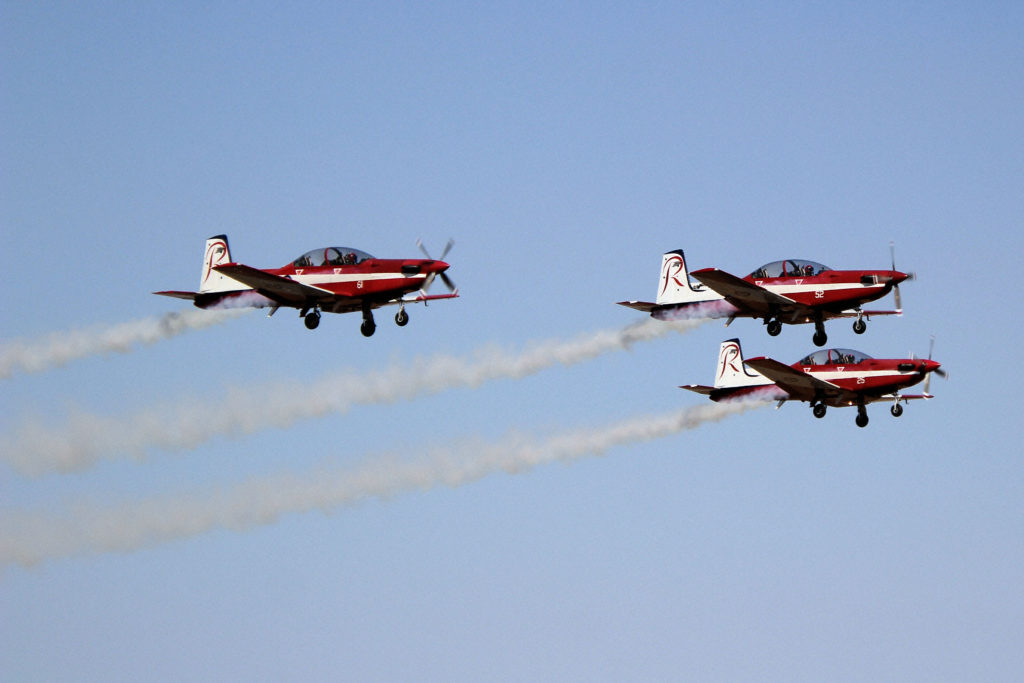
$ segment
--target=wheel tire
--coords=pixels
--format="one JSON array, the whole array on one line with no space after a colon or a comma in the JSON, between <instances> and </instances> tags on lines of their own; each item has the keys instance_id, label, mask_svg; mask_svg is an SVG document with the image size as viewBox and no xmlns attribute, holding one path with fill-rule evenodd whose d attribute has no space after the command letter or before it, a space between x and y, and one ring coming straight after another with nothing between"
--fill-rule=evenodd
<instances>
[{"instance_id":1,"label":"wheel tire","mask_svg":"<svg viewBox=\"0 0 1024 683\"><path fill-rule=\"evenodd\" d=\"M815 345L820 347L826 345L828 337L826 333L822 332L815 332L812 338L812 340Z\"/></svg>"},{"instance_id":2,"label":"wheel tire","mask_svg":"<svg viewBox=\"0 0 1024 683\"><path fill-rule=\"evenodd\" d=\"M781 333L782 325L778 320L773 320L767 323L767 331L770 336L777 336Z\"/></svg>"},{"instance_id":3,"label":"wheel tire","mask_svg":"<svg viewBox=\"0 0 1024 683\"><path fill-rule=\"evenodd\" d=\"M398 326L405 326L409 321L409 316L407 312L401 309L395 316L395 321Z\"/></svg>"},{"instance_id":4,"label":"wheel tire","mask_svg":"<svg viewBox=\"0 0 1024 683\"><path fill-rule=\"evenodd\" d=\"M857 334L863 334L866 330L866 324L863 320L859 319L853 323L853 331Z\"/></svg>"},{"instance_id":5,"label":"wheel tire","mask_svg":"<svg viewBox=\"0 0 1024 683\"><path fill-rule=\"evenodd\" d=\"M360 328L361 333L366 337L370 337L374 334L376 327L375 323L372 321L364 320Z\"/></svg>"},{"instance_id":6,"label":"wheel tire","mask_svg":"<svg viewBox=\"0 0 1024 683\"><path fill-rule=\"evenodd\" d=\"M863 413L857 415L856 420L857 426L862 428L867 426L869 420L867 415Z\"/></svg>"},{"instance_id":7,"label":"wheel tire","mask_svg":"<svg viewBox=\"0 0 1024 683\"><path fill-rule=\"evenodd\" d=\"M306 328L312 330L317 328L320 322L320 314L315 312L310 312L304 317L304 321Z\"/></svg>"},{"instance_id":8,"label":"wheel tire","mask_svg":"<svg viewBox=\"0 0 1024 683\"><path fill-rule=\"evenodd\" d=\"M893 416L898 418L903 414L904 410L902 405L897 403L892 406L890 411Z\"/></svg>"},{"instance_id":9,"label":"wheel tire","mask_svg":"<svg viewBox=\"0 0 1024 683\"><path fill-rule=\"evenodd\" d=\"M813 406L812 411L813 415L817 418L823 418L827 411L827 406L822 403L818 403Z\"/></svg>"}]
</instances>

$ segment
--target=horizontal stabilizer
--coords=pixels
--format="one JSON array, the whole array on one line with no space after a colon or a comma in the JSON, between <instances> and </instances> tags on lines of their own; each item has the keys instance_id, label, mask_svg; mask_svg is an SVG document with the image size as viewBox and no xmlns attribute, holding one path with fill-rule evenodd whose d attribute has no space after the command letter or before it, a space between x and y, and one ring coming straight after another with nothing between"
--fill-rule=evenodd
<instances>
[{"instance_id":1,"label":"horizontal stabilizer","mask_svg":"<svg viewBox=\"0 0 1024 683\"><path fill-rule=\"evenodd\" d=\"M159 291L152 294L171 297L190 301L194 301L197 293L180 291Z\"/></svg>"},{"instance_id":2,"label":"horizontal stabilizer","mask_svg":"<svg viewBox=\"0 0 1024 683\"><path fill-rule=\"evenodd\" d=\"M705 395L710 395L715 388L710 386L702 385L694 385L681 385L678 387L684 389Z\"/></svg>"},{"instance_id":3,"label":"horizontal stabilizer","mask_svg":"<svg viewBox=\"0 0 1024 683\"><path fill-rule=\"evenodd\" d=\"M620 305L625 306L638 311L649 313L659 306L657 304L649 302L637 301L628 301L616 302Z\"/></svg>"}]
</instances>

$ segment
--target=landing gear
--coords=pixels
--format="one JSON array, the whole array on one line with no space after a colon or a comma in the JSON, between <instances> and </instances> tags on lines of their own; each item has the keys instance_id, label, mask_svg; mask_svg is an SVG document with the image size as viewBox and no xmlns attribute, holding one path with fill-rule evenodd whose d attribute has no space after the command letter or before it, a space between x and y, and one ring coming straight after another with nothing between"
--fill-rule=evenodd
<instances>
[{"instance_id":1,"label":"landing gear","mask_svg":"<svg viewBox=\"0 0 1024 683\"><path fill-rule=\"evenodd\" d=\"M863 334L866 330L867 325L865 321L858 317L858 319L854 321L853 326L853 331L857 334Z\"/></svg>"},{"instance_id":2,"label":"landing gear","mask_svg":"<svg viewBox=\"0 0 1024 683\"><path fill-rule=\"evenodd\" d=\"M827 342L828 337L825 331L823 322L820 319L815 321L815 332L812 338L813 343L817 346L824 346Z\"/></svg>"},{"instance_id":3,"label":"landing gear","mask_svg":"<svg viewBox=\"0 0 1024 683\"><path fill-rule=\"evenodd\" d=\"M363 310L363 321L360 328L361 333L366 337L371 337L374 333L376 328L371 309L367 308Z\"/></svg>"},{"instance_id":4,"label":"landing gear","mask_svg":"<svg viewBox=\"0 0 1024 683\"><path fill-rule=\"evenodd\" d=\"M827 407L824 403L817 403L813 405L812 410L813 415L817 418L822 418L826 415Z\"/></svg>"},{"instance_id":5,"label":"landing gear","mask_svg":"<svg viewBox=\"0 0 1024 683\"><path fill-rule=\"evenodd\" d=\"M863 404L858 405L858 414L855 421L857 426L862 428L867 426L869 420L867 415L866 410Z\"/></svg>"},{"instance_id":6,"label":"landing gear","mask_svg":"<svg viewBox=\"0 0 1024 683\"><path fill-rule=\"evenodd\" d=\"M304 321L306 328L312 330L317 328L320 322L320 314L318 310L314 310L304 314Z\"/></svg>"},{"instance_id":7,"label":"landing gear","mask_svg":"<svg viewBox=\"0 0 1024 683\"><path fill-rule=\"evenodd\" d=\"M766 328L769 335L774 337L779 335L781 331L782 327L782 323L776 319L771 319L766 321Z\"/></svg>"},{"instance_id":8,"label":"landing gear","mask_svg":"<svg viewBox=\"0 0 1024 683\"><path fill-rule=\"evenodd\" d=\"M895 417L900 417L904 412L903 406L898 403L894 403L890 410L891 414Z\"/></svg>"},{"instance_id":9,"label":"landing gear","mask_svg":"<svg viewBox=\"0 0 1024 683\"><path fill-rule=\"evenodd\" d=\"M396 313L395 317L395 321L398 326L405 326L409 321L409 316L403 307Z\"/></svg>"}]
</instances>

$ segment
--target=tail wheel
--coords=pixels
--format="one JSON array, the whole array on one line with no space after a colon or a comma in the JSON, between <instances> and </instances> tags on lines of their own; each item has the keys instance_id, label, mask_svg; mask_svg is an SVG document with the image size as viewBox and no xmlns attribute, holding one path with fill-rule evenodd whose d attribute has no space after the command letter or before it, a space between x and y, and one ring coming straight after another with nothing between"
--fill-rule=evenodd
<instances>
[{"instance_id":1,"label":"tail wheel","mask_svg":"<svg viewBox=\"0 0 1024 683\"><path fill-rule=\"evenodd\" d=\"M312 330L317 328L320 322L320 314L316 311L312 311L304 316L304 321L305 325L308 329Z\"/></svg>"},{"instance_id":2,"label":"tail wheel","mask_svg":"<svg viewBox=\"0 0 1024 683\"><path fill-rule=\"evenodd\" d=\"M822 418L826 415L827 407L824 403L818 403L813 406L812 411L813 415L817 418Z\"/></svg>"},{"instance_id":3,"label":"tail wheel","mask_svg":"<svg viewBox=\"0 0 1024 683\"><path fill-rule=\"evenodd\" d=\"M896 402L891 408L890 413L895 417L900 417L904 411L903 406Z\"/></svg>"},{"instance_id":4,"label":"tail wheel","mask_svg":"<svg viewBox=\"0 0 1024 683\"><path fill-rule=\"evenodd\" d=\"M396 313L395 317L395 321L398 326L405 326L409 321L409 316L407 312L403 308Z\"/></svg>"},{"instance_id":5,"label":"tail wheel","mask_svg":"<svg viewBox=\"0 0 1024 683\"><path fill-rule=\"evenodd\" d=\"M777 336L781 333L782 325L780 321L772 319L767 324L767 331L770 336Z\"/></svg>"}]
</instances>

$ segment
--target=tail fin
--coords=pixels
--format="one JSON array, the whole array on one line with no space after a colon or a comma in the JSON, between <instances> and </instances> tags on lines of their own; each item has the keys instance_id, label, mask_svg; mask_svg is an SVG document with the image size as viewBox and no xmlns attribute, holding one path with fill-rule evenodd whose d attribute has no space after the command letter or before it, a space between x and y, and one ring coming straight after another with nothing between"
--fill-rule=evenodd
<instances>
[{"instance_id":1,"label":"tail fin","mask_svg":"<svg viewBox=\"0 0 1024 683\"><path fill-rule=\"evenodd\" d=\"M206 293L238 290L251 288L214 270L214 266L231 263L232 261L228 244L228 239L226 235L219 235L207 239L206 244L199 293Z\"/></svg>"},{"instance_id":2,"label":"tail fin","mask_svg":"<svg viewBox=\"0 0 1024 683\"><path fill-rule=\"evenodd\" d=\"M750 371L745 365L739 339L724 340L721 345L718 360L714 385L715 388L733 388L755 386L773 383L770 379L759 373Z\"/></svg>"},{"instance_id":3,"label":"tail fin","mask_svg":"<svg viewBox=\"0 0 1024 683\"><path fill-rule=\"evenodd\" d=\"M656 304L661 305L701 301L708 299L708 293L702 285L691 283L689 277L683 250L674 250L664 254L661 269Z\"/></svg>"}]
</instances>

